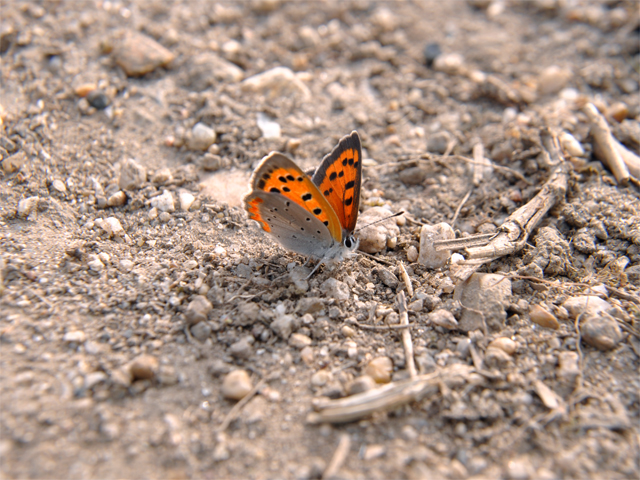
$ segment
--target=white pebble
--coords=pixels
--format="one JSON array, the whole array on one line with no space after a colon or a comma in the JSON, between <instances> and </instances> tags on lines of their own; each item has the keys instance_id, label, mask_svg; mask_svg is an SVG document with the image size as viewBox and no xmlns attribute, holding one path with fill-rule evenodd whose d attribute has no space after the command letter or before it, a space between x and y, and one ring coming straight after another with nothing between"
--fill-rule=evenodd
<instances>
[{"instance_id":1,"label":"white pebble","mask_svg":"<svg viewBox=\"0 0 640 480\"><path fill-rule=\"evenodd\" d=\"M174 212L175 208L173 196L170 191L164 190L163 194L162 194L151 199L151 205L156 208L160 211L165 212Z\"/></svg>"}]
</instances>

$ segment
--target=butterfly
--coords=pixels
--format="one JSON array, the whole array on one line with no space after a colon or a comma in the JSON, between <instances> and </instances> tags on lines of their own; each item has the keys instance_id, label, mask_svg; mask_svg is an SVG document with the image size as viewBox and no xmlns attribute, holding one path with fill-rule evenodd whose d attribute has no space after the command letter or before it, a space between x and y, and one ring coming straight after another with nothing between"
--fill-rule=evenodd
<instances>
[{"instance_id":1,"label":"butterfly","mask_svg":"<svg viewBox=\"0 0 640 480\"><path fill-rule=\"evenodd\" d=\"M250 219L258 222L262 229L270 234L284 247L297 253L320 260L310 275L323 263L338 262L353 254L358 246L358 241L354 235L359 210L362 171L361 142L357 131L342 138L332 152L325 156L313 175L308 175L293 161L281 153L273 152L263 158L250 179L250 192L243 200Z\"/></svg>"}]
</instances>

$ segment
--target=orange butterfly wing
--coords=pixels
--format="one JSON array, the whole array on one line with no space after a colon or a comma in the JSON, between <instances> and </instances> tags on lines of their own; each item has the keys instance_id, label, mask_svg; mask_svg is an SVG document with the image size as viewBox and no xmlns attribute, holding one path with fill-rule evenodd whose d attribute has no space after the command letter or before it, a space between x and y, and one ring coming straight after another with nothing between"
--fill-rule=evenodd
<instances>
[{"instance_id":1,"label":"orange butterfly wing","mask_svg":"<svg viewBox=\"0 0 640 480\"><path fill-rule=\"evenodd\" d=\"M362 174L362 162L361 143L357 132L353 131L350 135L343 137L333 151L325 157L313 176L313 180L322 194L329 202L337 216L343 229L350 234L354 231L357 220L359 206Z\"/></svg>"},{"instance_id":2,"label":"orange butterfly wing","mask_svg":"<svg viewBox=\"0 0 640 480\"><path fill-rule=\"evenodd\" d=\"M257 220L265 231L270 232L269 226L261 215L258 206L263 200L252 195L256 191L261 191L280 194L302 207L311 213L327 227L332 237L338 242L342 242L342 229L340 220L329 203L324 197L310 178L289 158L277 152L273 152L262 160L256 169L250 181L252 192L245 197L246 208L252 220Z\"/></svg>"}]
</instances>

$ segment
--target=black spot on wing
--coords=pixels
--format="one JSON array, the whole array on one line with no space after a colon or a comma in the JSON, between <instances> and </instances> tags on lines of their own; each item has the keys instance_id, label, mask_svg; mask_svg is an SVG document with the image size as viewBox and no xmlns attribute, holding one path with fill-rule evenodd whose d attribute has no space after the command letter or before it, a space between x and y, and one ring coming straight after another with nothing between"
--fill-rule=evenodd
<instances>
[{"instance_id":1,"label":"black spot on wing","mask_svg":"<svg viewBox=\"0 0 640 480\"><path fill-rule=\"evenodd\" d=\"M274 187L273 186L270 190L271 193L281 193L281 192L278 188Z\"/></svg>"},{"instance_id":2,"label":"black spot on wing","mask_svg":"<svg viewBox=\"0 0 640 480\"><path fill-rule=\"evenodd\" d=\"M301 197L303 201L308 201L312 199L312 195L311 193L307 193L303 195Z\"/></svg>"},{"instance_id":3,"label":"black spot on wing","mask_svg":"<svg viewBox=\"0 0 640 480\"><path fill-rule=\"evenodd\" d=\"M315 208L313 211L313 213L317 216L321 214L322 213L322 209L318 208Z\"/></svg>"},{"instance_id":4,"label":"black spot on wing","mask_svg":"<svg viewBox=\"0 0 640 480\"><path fill-rule=\"evenodd\" d=\"M329 175L329 180L333 181L334 180L337 178L337 175L335 171L333 172Z\"/></svg>"},{"instance_id":5,"label":"black spot on wing","mask_svg":"<svg viewBox=\"0 0 640 480\"><path fill-rule=\"evenodd\" d=\"M349 189L354 188L355 184L355 182L354 181L350 181L345 185L345 189Z\"/></svg>"}]
</instances>

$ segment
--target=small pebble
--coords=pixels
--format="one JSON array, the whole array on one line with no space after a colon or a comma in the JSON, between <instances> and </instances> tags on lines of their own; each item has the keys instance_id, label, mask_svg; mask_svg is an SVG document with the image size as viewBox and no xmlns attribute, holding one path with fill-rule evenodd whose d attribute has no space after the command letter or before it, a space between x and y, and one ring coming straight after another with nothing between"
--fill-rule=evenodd
<instances>
[{"instance_id":1,"label":"small pebble","mask_svg":"<svg viewBox=\"0 0 640 480\"><path fill-rule=\"evenodd\" d=\"M355 336L357 334L356 330L351 327L347 325L343 325L341 328L341 332L343 336L347 338L351 338Z\"/></svg>"},{"instance_id":2,"label":"small pebble","mask_svg":"<svg viewBox=\"0 0 640 480\"><path fill-rule=\"evenodd\" d=\"M540 305L533 305L529 313L529 316L532 322L545 328L554 329L558 329L560 325L556 317Z\"/></svg>"},{"instance_id":3,"label":"small pebble","mask_svg":"<svg viewBox=\"0 0 640 480\"><path fill-rule=\"evenodd\" d=\"M457 74L464 67L465 61L463 56L457 53L449 53L447 54L442 54L438 56L434 59L433 68L438 71L442 71L449 74Z\"/></svg>"},{"instance_id":4,"label":"small pebble","mask_svg":"<svg viewBox=\"0 0 640 480\"><path fill-rule=\"evenodd\" d=\"M216 171L230 166L232 162L229 158L223 157L217 154L207 153L201 158L200 163L201 168L206 171Z\"/></svg>"},{"instance_id":5,"label":"small pebble","mask_svg":"<svg viewBox=\"0 0 640 480\"><path fill-rule=\"evenodd\" d=\"M375 206L365 210L358 220L358 228L368 225L371 225L362 229L359 234L359 250L371 254L380 252L386 248L389 239L397 238L400 232L397 224L394 218L388 218L393 213L386 208ZM379 222L374 225L369 224Z\"/></svg>"},{"instance_id":6,"label":"small pebble","mask_svg":"<svg viewBox=\"0 0 640 480\"><path fill-rule=\"evenodd\" d=\"M161 186L169 184L173 181L173 177L170 168L162 168L155 172L153 176L151 181L156 185Z\"/></svg>"},{"instance_id":7,"label":"small pebble","mask_svg":"<svg viewBox=\"0 0 640 480\"><path fill-rule=\"evenodd\" d=\"M52 188L59 193L62 194L66 193L67 190L65 184L59 179L55 179L52 183Z\"/></svg>"},{"instance_id":8,"label":"small pebble","mask_svg":"<svg viewBox=\"0 0 640 480\"><path fill-rule=\"evenodd\" d=\"M209 314L212 310L213 307L211 302L205 296L199 295L195 295L191 300L184 314L187 324L193 325L207 320Z\"/></svg>"},{"instance_id":9,"label":"small pebble","mask_svg":"<svg viewBox=\"0 0 640 480\"><path fill-rule=\"evenodd\" d=\"M103 230L111 237L121 237L125 235L125 232L120 222L117 218L113 217L107 217L100 225Z\"/></svg>"},{"instance_id":10,"label":"small pebble","mask_svg":"<svg viewBox=\"0 0 640 480\"><path fill-rule=\"evenodd\" d=\"M150 203L152 207L156 208L162 212L175 212L175 207L173 195L168 190L164 190L162 194L151 199Z\"/></svg>"},{"instance_id":11,"label":"small pebble","mask_svg":"<svg viewBox=\"0 0 640 480\"><path fill-rule=\"evenodd\" d=\"M134 266L134 262L128 259L123 259L118 262L118 268L121 272L126 273L130 273Z\"/></svg>"},{"instance_id":12,"label":"small pebble","mask_svg":"<svg viewBox=\"0 0 640 480\"><path fill-rule=\"evenodd\" d=\"M616 320L608 314L603 313L592 316L581 322L580 329L582 339L585 343L598 349L604 351L610 350L616 347L623 339L623 334Z\"/></svg>"},{"instance_id":13,"label":"small pebble","mask_svg":"<svg viewBox=\"0 0 640 480\"><path fill-rule=\"evenodd\" d=\"M589 315L604 311L610 308L611 304L597 296L577 296L573 297L569 297L563 304L563 307L567 310L571 319L575 320L580 313L584 313Z\"/></svg>"},{"instance_id":14,"label":"small pebble","mask_svg":"<svg viewBox=\"0 0 640 480\"><path fill-rule=\"evenodd\" d=\"M72 342L77 343L81 343L85 342L86 338L86 334L82 331L77 330L75 331L71 331L66 333L63 337L63 341L71 343Z\"/></svg>"},{"instance_id":15,"label":"small pebble","mask_svg":"<svg viewBox=\"0 0 640 480\"><path fill-rule=\"evenodd\" d=\"M286 341L290 337L293 332L295 328L295 318L291 315L282 315L282 316L273 321L270 325L270 328L279 336Z\"/></svg>"},{"instance_id":16,"label":"small pebble","mask_svg":"<svg viewBox=\"0 0 640 480\"><path fill-rule=\"evenodd\" d=\"M90 105L98 110L102 110L106 108L109 104L109 98L103 90L99 89L94 89L89 92L86 97Z\"/></svg>"},{"instance_id":17,"label":"small pebble","mask_svg":"<svg viewBox=\"0 0 640 480\"><path fill-rule=\"evenodd\" d=\"M192 336L201 342L204 342L211 334L212 330L210 325L206 322L200 322L191 326L190 329Z\"/></svg>"},{"instance_id":18,"label":"small pebble","mask_svg":"<svg viewBox=\"0 0 640 480\"><path fill-rule=\"evenodd\" d=\"M189 211L195 200L195 196L189 192L182 189L178 194L179 201L180 203L180 207L182 211Z\"/></svg>"},{"instance_id":19,"label":"small pebble","mask_svg":"<svg viewBox=\"0 0 640 480\"><path fill-rule=\"evenodd\" d=\"M573 75L571 71L557 66L551 66L542 71L538 79L538 92L543 95L554 94L558 92L564 88Z\"/></svg>"},{"instance_id":20,"label":"small pebble","mask_svg":"<svg viewBox=\"0 0 640 480\"><path fill-rule=\"evenodd\" d=\"M203 151L208 149L217 139L216 132L210 127L202 123L198 122L193 127L187 139L187 145L189 149L197 151Z\"/></svg>"},{"instance_id":21,"label":"small pebble","mask_svg":"<svg viewBox=\"0 0 640 480\"><path fill-rule=\"evenodd\" d=\"M125 205L125 204L127 200L127 196L124 191L119 191L108 197L107 202L107 206L112 207L117 207Z\"/></svg>"},{"instance_id":22,"label":"small pebble","mask_svg":"<svg viewBox=\"0 0 640 480\"><path fill-rule=\"evenodd\" d=\"M222 393L225 398L232 400L240 400L246 396L251 391L253 387L250 377L247 371L240 369L229 372L225 377L222 384Z\"/></svg>"},{"instance_id":23,"label":"small pebble","mask_svg":"<svg viewBox=\"0 0 640 480\"><path fill-rule=\"evenodd\" d=\"M418 251L416 247L412 245L407 248L406 254L407 260L411 263L415 263L418 259Z\"/></svg>"},{"instance_id":24,"label":"small pebble","mask_svg":"<svg viewBox=\"0 0 640 480\"><path fill-rule=\"evenodd\" d=\"M312 341L311 338L306 335L298 333L293 333L289 338L289 345L293 347L301 350L306 347L311 345Z\"/></svg>"},{"instance_id":25,"label":"small pebble","mask_svg":"<svg viewBox=\"0 0 640 480\"><path fill-rule=\"evenodd\" d=\"M18 205L17 210L18 215L22 217L26 217L32 213L36 209L39 199L36 195L31 197L25 198L19 201Z\"/></svg>"},{"instance_id":26,"label":"small pebble","mask_svg":"<svg viewBox=\"0 0 640 480\"><path fill-rule=\"evenodd\" d=\"M142 354L134 359L129 366L129 370L134 380L148 380L153 379L158 369L159 363L158 359L154 356L147 354Z\"/></svg>"},{"instance_id":27,"label":"small pebble","mask_svg":"<svg viewBox=\"0 0 640 480\"><path fill-rule=\"evenodd\" d=\"M135 32L128 32L118 43L113 50L113 54L116 64L122 68L128 76L133 77L145 75L162 66L166 66L174 60L175 56L170 51L150 37L141 33Z\"/></svg>"},{"instance_id":28,"label":"small pebble","mask_svg":"<svg viewBox=\"0 0 640 480\"><path fill-rule=\"evenodd\" d=\"M376 383L389 383L391 380L391 375L393 371L393 364L392 360L388 357L378 357L371 360L365 369L365 374L373 378Z\"/></svg>"},{"instance_id":29,"label":"small pebble","mask_svg":"<svg viewBox=\"0 0 640 480\"><path fill-rule=\"evenodd\" d=\"M313 348L309 346L302 348L300 355L302 360L305 364L311 366L314 362L315 358L315 354Z\"/></svg>"},{"instance_id":30,"label":"small pebble","mask_svg":"<svg viewBox=\"0 0 640 480\"><path fill-rule=\"evenodd\" d=\"M431 67L437 57L441 55L442 53L439 43L430 43L425 46L423 54L424 54L425 62L427 67Z\"/></svg>"},{"instance_id":31,"label":"small pebble","mask_svg":"<svg viewBox=\"0 0 640 480\"><path fill-rule=\"evenodd\" d=\"M569 155L576 157L584 157L586 153L580 142L572 135L564 130L559 136L559 140L562 147Z\"/></svg>"},{"instance_id":32,"label":"small pebble","mask_svg":"<svg viewBox=\"0 0 640 480\"><path fill-rule=\"evenodd\" d=\"M171 219L172 218L170 213L168 212L160 212L160 214L158 216L158 220L159 222L164 224L169 222Z\"/></svg>"},{"instance_id":33,"label":"small pebble","mask_svg":"<svg viewBox=\"0 0 640 480\"><path fill-rule=\"evenodd\" d=\"M383 267L375 269L375 272L382 283L386 286L390 288L395 289L398 285L399 281L395 274Z\"/></svg>"},{"instance_id":34,"label":"small pebble","mask_svg":"<svg viewBox=\"0 0 640 480\"><path fill-rule=\"evenodd\" d=\"M505 337L499 337L490 342L487 348L497 348L505 352L510 355L512 355L516 352L517 348L517 343L509 338Z\"/></svg>"},{"instance_id":35,"label":"small pebble","mask_svg":"<svg viewBox=\"0 0 640 480\"><path fill-rule=\"evenodd\" d=\"M377 385L375 381L371 376L367 375L363 375L354 379L349 385L347 390L349 395L353 395L365 392L374 389Z\"/></svg>"},{"instance_id":36,"label":"small pebble","mask_svg":"<svg viewBox=\"0 0 640 480\"><path fill-rule=\"evenodd\" d=\"M253 337L245 337L232 344L229 349L229 353L235 358L242 359L248 359L252 357L253 353L253 347L252 343ZM201 324L206 324L205 322L201 322Z\"/></svg>"},{"instance_id":37,"label":"small pebble","mask_svg":"<svg viewBox=\"0 0 640 480\"><path fill-rule=\"evenodd\" d=\"M451 250L444 250L436 251L433 245L435 241L455 239L455 233L450 225L443 222L435 225L423 225L420 232L420 249L418 262L428 268L439 268L445 265L451 254Z\"/></svg>"},{"instance_id":38,"label":"small pebble","mask_svg":"<svg viewBox=\"0 0 640 480\"><path fill-rule=\"evenodd\" d=\"M104 265L98 256L94 254L89 254L87 264L92 271L96 272L100 272L104 269Z\"/></svg>"},{"instance_id":39,"label":"small pebble","mask_svg":"<svg viewBox=\"0 0 640 480\"><path fill-rule=\"evenodd\" d=\"M146 180L147 173L145 168L136 161L130 158L125 160L125 161L121 167L119 182L118 184L121 190L136 190L142 187Z\"/></svg>"},{"instance_id":40,"label":"small pebble","mask_svg":"<svg viewBox=\"0 0 640 480\"><path fill-rule=\"evenodd\" d=\"M433 325L444 328L450 330L454 330L458 329L458 323L453 314L448 310L442 309L438 309L428 314L428 318Z\"/></svg>"},{"instance_id":41,"label":"small pebble","mask_svg":"<svg viewBox=\"0 0 640 480\"><path fill-rule=\"evenodd\" d=\"M513 362L509 354L500 348L487 348L483 362L484 367L489 370L497 369L499 370L503 370L511 366Z\"/></svg>"},{"instance_id":42,"label":"small pebble","mask_svg":"<svg viewBox=\"0 0 640 480\"><path fill-rule=\"evenodd\" d=\"M327 370L323 369L315 373L311 378L311 384L316 387L320 387L326 385L332 378L331 372Z\"/></svg>"},{"instance_id":43,"label":"small pebble","mask_svg":"<svg viewBox=\"0 0 640 480\"><path fill-rule=\"evenodd\" d=\"M451 140L451 136L447 131L442 131L434 134L429 137L427 141L427 151L439 154L444 154L447 150L449 144Z\"/></svg>"},{"instance_id":44,"label":"small pebble","mask_svg":"<svg viewBox=\"0 0 640 480\"><path fill-rule=\"evenodd\" d=\"M257 117L257 124L262 133L263 138L270 139L276 138L280 138L281 134L281 129L279 124L268 116L261 112L258 112Z\"/></svg>"},{"instance_id":45,"label":"small pebble","mask_svg":"<svg viewBox=\"0 0 640 480\"><path fill-rule=\"evenodd\" d=\"M273 98L276 97L288 97L298 95L306 99L311 96L309 88L296 75L290 68L280 66L252 76L242 81L241 86L242 90L247 91L266 94Z\"/></svg>"},{"instance_id":46,"label":"small pebble","mask_svg":"<svg viewBox=\"0 0 640 480\"><path fill-rule=\"evenodd\" d=\"M348 300L350 295L349 287L345 283L338 280L334 278L330 278L322 283L320 287L320 291L328 298L333 299L340 302Z\"/></svg>"}]
</instances>

